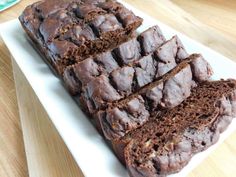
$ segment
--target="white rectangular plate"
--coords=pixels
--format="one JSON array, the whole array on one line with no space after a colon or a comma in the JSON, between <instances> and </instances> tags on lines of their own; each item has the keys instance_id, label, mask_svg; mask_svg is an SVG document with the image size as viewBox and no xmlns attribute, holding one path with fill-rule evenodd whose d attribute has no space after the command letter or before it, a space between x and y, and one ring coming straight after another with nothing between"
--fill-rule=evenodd
<instances>
[{"instance_id":1,"label":"white rectangular plate","mask_svg":"<svg viewBox=\"0 0 236 177\"><path fill-rule=\"evenodd\" d=\"M33 48L27 40L24 32L18 20L14 20L0 25L0 32L4 41L16 62L19 66L38 97L43 106L63 139L86 177L92 177L96 176L107 177L111 177L120 176L124 177L128 176L127 170L120 163L106 144L101 136L97 132L64 88L59 79L55 77L43 61L39 55ZM189 53L201 53L212 66L215 72L213 79L228 78L236 78L236 64L230 60L208 48L196 42L156 20L148 16L136 9L124 3L124 4L136 14L144 18L144 24L139 28L139 32L151 26L158 24L162 30L167 39L177 34L180 38ZM190 162L180 173L171 176L185 176L194 168L206 157L227 137L236 129L236 121L234 120L226 131L221 136L219 142L206 151L195 155Z\"/></svg>"}]
</instances>

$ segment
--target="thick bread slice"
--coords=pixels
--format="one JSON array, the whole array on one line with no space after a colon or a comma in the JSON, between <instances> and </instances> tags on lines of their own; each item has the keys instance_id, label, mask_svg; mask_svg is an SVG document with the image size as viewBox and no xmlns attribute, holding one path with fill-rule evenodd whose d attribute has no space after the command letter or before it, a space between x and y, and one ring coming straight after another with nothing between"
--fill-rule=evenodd
<instances>
[{"instance_id":1,"label":"thick bread slice","mask_svg":"<svg viewBox=\"0 0 236 177\"><path fill-rule=\"evenodd\" d=\"M219 138L220 133L223 132L230 123L232 118L236 116L236 80L222 80L218 81L204 82L192 90L191 96L186 99L183 103L173 109L153 117L150 121L137 130L130 133L118 141L114 142L113 144L118 153L125 153L117 155L121 158L125 158L125 162L131 176L136 177L142 177L163 176L178 172L188 163L193 155L206 149L215 143L216 143Z\"/></svg>"},{"instance_id":2,"label":"thick bread slice","mask_svg":"<svg viewBox=\"0 0 236 177\"><path fill-rule=\"evenodd\" d=\"M198 83L209 79L212 74L211 68L201 55L197 54L193 54L164 77L160 80L152 83L144 87L134 94L130 95L123 100L117 102L111 105L106 109L98 112L96 116L99 118L102 129L104 134L107 139L112 140L117 139L123 136L127 133L143 125L150 117L154 113L158 113L163 111L163 110L172 108L178 105L190 95L192 88L198 85Z\"/></svg>"},{"instance_id":3,"label":"thick bread slice","mask_svg":"<svg viewBox=\"0 0 236 177\"><path fill-rule=\"evenodd\" d=\"M161 79L164 75L174 69L178 64L182 62L189 56L184 49L184 47L176 35L171 40L167 41L159 47L151 54L147 55L136 61L131 65L115 69L111 73L107 74L103 74L97 77L92 77L86 81L86 85L82 87L81 100L88 112L92 114L97 111L105 108L111 103L123 99L132 94L135 93L143 87L151 83Z\"/></svg>"},{"instance_id":4,"label":"thick bread slice","mask_svg":"<svg viewBox=\"0 0 236 177\"><path fill-rule=\"evenodd\" d=\"M66 87L72 95L76 95L80 93L83 86L93 79L101 75L107 75L107 76L111 75L112 71L116 70L122 70L121 68L125 66L135 66L141 70L145 69L147 70L153 69L149 67L154 67L152 61L152 53L161 45L166 41L160 30L158 26L153 26L140 34L140 35L123 43L115 48L111 50L95 55L75 64L67 67L64 72L63 77L64 82ZM172 41L172 45L176 44L177 36ZM183 54L187 55L184 49L182 49L184 53ZM148 54L150 59L146 59Z\"/></svg>"}]
</instances>

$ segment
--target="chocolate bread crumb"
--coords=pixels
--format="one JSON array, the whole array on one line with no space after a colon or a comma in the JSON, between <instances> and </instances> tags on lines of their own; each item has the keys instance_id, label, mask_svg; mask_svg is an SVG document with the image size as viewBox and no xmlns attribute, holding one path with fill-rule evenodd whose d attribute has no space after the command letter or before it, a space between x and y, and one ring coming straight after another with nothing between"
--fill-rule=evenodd
<instances>
[{"instance_id":1,"label":"chocolate bread crumb","mask_svg":"<svg viewBox=\"0 0 236 177\"><path fill-rule=\"evenodd\" d=\"M152 117L152 119L140 128L135 130L113 143L114 146L120 158L125 158L125 162L131 176L165 176L180 171L190 160L193 155L197 153L205 150L218 141L219 136L226 128L236 114L236 80L222 80L220 81L204 82L192 90L191 96L178 106L168 111L165 111L158 115Z\"/></svg>"},{"instance_id":2,"label":"chocolate bread crumb","mask_svg":"<svg viewBox=\"0 0 236 177\"><path fill-rule=\"evenodd\" d=\"M147 86L143 88L137 92L129 96L124 99L113 104L104 110L99 111L97 114L104 134L106 138L110 140L114 140L119 138L123 136L129 132L141 126L150 119L150 115L155 114L162 111L166 109L170 109L178 105L187 98L190 94L192 88L197 86L199 82L205 81L209 79L212 74L212 71L208 63L198 54L193 54L189 58L185 60L189 62L179 64L178 67L173 70L169 73L162 79ZM205 73L201 72L201 76L197 73L192 71L196 71L198 67L202 67L207 68L204 72ZM204 63L204 65L199 65L195 63ZM133 109L129 108L132 104Z\"/></svg>"}]
</instances>

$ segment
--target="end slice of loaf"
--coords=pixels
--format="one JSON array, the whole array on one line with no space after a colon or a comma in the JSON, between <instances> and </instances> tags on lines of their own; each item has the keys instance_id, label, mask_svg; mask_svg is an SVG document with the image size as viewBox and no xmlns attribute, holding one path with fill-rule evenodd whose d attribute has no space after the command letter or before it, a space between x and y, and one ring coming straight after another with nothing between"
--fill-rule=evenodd
<instances>
[{"instance_id":1,"label":"end slice of loaf","mask_svg":"<svg viewBox=\"0 0 236 177\"><path fill-rule=\"evenodd\" d=\"M100 121L101 126L104 134L107 139L112 140L117 139L123 136L127 133L141 126L150 119L150 116L154 113L161 112L164 110L172 108L178 105L187 98L190 94L192 88L197 86L199 82L205 81L209 79L212 74L212 71L210 66L204 58L199 54L193 54L182 63L162 78L162 79L152 83L144 87L134 94L133 94L125 99L115 103L104 110L99 111L96 115Z\"/></svg>"},{"instance_id":2,"label":"end slice of loaf","mask_svg":"<svg viewBox=\"0 0 236 177\"><path fill-rule=\"evenodd\" d=\"M83 1L77 0L73 1L57 0L43 0L26 7L19 19L23 28L49 64L60 76L66 67L97 53L103 52L120 44L128 40L134 34L136 29L142 24L142 19L129 10L120 3L114 0L108 1L96 1L96 3L91 1Z\"/></svg>"},{"instance_id":3,"label":"end slice of loaf","mask_svg":"<svg viewBox=\"0 0 236 177\"><path fill-rule=\"evenodd\" d=\"M221 80L219 81L203 82L193 90L191 96L186 99L183 103L169 111L166 112L161 115L154 116L152 120L147 123L140 128L114 143L116 150L125 150L118 156L125 158L125 162L131 176L136 177L165 176L180 171L190 160L193 155L197 153L205 150L218 141L219 136L227 127L236 115L236 80Z\"/></svg>"}]
</instances>

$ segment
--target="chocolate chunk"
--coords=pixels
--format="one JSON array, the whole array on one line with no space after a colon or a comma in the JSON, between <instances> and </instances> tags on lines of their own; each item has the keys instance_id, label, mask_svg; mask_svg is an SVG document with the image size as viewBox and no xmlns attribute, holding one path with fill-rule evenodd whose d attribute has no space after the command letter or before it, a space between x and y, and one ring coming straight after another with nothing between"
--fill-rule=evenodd
<instances>
[{"instance_id":1,"label":"chocolate chunk","mask_svg":"<svg viewBox=\"0 0 236 177\"><path fill-rule=\"evenodd\" d=\"M72 95L75 95L81 92L81 89L83 85L85 85L91 80L97 76L101 75L100 74L99 70L99 66L95 63L93 59L89 58L85 60L78 63L78 64L67 67L65 71L64 70L63 78L66 82L66 86Z\"/></svg>"},{"instance_id":2,"label":"chocolate chunk","mask_svg":"<svg viewBox=\"0 0 236 177\"><path fill-rule=\"evenodd\" d=\"M134 69L131 67L123 67L122 69L118 70L116 70L111 74L112 80L116 86L117 90L122 92L123 91L127 93L128 94L130 94L132 91L132 86L134 74Z\"/></svg>"},{"instance_id":3,"label":"chocolate chunk","mask_svg":"<svg viewBox=\"0 0 236 177\"><path fill-rule=\"evenodd\" d=\"M127 9L122 8L117 11L118 12L117 15L120 20L121 21L122 21L123 26L126 27L132 26L134 24L131 22L136 21L138 20L136 19L139 19L139 17L135 16L131 11ZM138 21L138 25L137 26L141 25L139 23L140 23L139 20Z\"/></svg>"},{"instance_id":4,"label":"chocolate chunk","mask_svg":"<svg viewBox=\"0 0 236 177\"><path fill-rule=\"evenodd\" d=\"M77 71L76 73L78 77L78 78L81 82L84 86L85 85L96 76L100 75L99 74L99 66L90 58L88 59L87 59L83 61L82 61L80 65L75 65L77 66L76 71Z\"/></svg>"},{"instance_id":5,"label":"chocolate chunk","mask_svg":"<svg viewBox=\"0 0 236 177\"><path fill-rule=\"evenodd\" d=\"M103 106L107 104L105 103L111 102L117 100L118 100L122 97L119 94L110 83L109 79L103 75L102 75L89 82L85 88L84 87L85 91L83 94L84 97L95 105L95 108L100 108L105 107Z\"/></svg>"},{"instance_id":6,"label":"chocolate chunk","mask_svg":"<svg viewBox=\"0 0 236 177\"><path fill-rule=\"evenodd\" d=\"M137 67L135 67L135 73L137 80L138 87L141 87L153 81L155 77L157 70L156 72L157 61L150 55L149 55L142 58L136 63Z\"/></svg>"},{"instance_id":7,"label":"chocolate chunk","mask_svg":"<svg viewBox=\"0 0 236 177\"><path fill-rule=\"evenodd\" d=\"M159 27L157 26L155 26L148 29L141 34L140 35L138 39L140 41L143 55L147 55L153 52L161 45L165 42L165 38L162 33Z\"/></svg>"},{"instance_id":8,"label":"chocolate chunk","mask_svg":"<svg viewBox=\"0 0 236 177\"><path fill-rule=\"evenodd\" d=\"M104 3L99 3L98 6L103 9L109 12L110 13L117 14L117 13L121 8L122 10L122 5L119 3L115 1L108 1Z\"/></svg>"},{"instance_id":9,"label":"chocolate chunk","mask_svg":"<svg viewBox=\"0 0 236 177\"><path fill-rule=\"evenodd\" d=\"M86 3L87 4L80 5L75 11L75 15L76 13L77 17L84 19L87 21L89 21L93 19L96 15L101 14L105 14L105 11L98 7L94 4L90 4Z\"/></svg>"},{"instance_id":10,"label":"chocolate chunk","mask_svg":"<svg viewBox=\"0 0 236 177\"><path fill-rule=\"evenodd\" d=\"M108 14L106 15L102 15L96 16L92 22L91 23L92 26L94 30L98 36L102 36L103 34L104 33L120 29L121 31L122 27L122 24L120 24L114 15Z\"/></svg>"},{"instance_id":11,"label":"chocolate chunk","mask_svg":"<svg viewBox=\"0 0 236 177\"><path fill-rule=\"evenodd\" d=\"M176 67L177 63L181 62L181 61L189 56L184 49L180 41L177 36L174 36L173 38L165 43L156 50L155 54L159 62L158 64L158 68L157 77L162 75L168 72L175 67ZM181 55L180 53L181 51Z\"/></svg>"},{"instance_id":12,"label":"chocolate chunk","mask_svg":"<svg viewBox=\"0 0 236 177\"><path fill-rule=\"evenodd\" d=\"M120 106L113 109L108 109L105 114L105 115L100 114L103 116L98 116L100 120L102 128L103 128L106 137L110 137L115 139L115 138L124 136L127 132L127 130L136 128L141 124L142 124L147 121L149 117L149 113L146 109L144 105L144 101L141 96L129 101L126 105L120 105ZM104 119L105 116L105 121Z\"/></svg>"},{"instance_id":13,"label":"chocolate chunk","mask_svg":"<svg viewBox=\"0 0 236 177\"><path fill-rule=\"evenodd\" d=\"M41 17L44 18L48 17L49 15L67 7L68 4L62 0L49 0L45 1L41 1L41 2L37 4L36 9L36 11L40 13Z\"/></svg>"},{"instance_id":14,"label":"chocolate chunk","mask_svg":"<svg viewBox=\"0 0 236 177\"><path fill-rule=\"evenodd\" d=\"M154 109L158 107L158 105L161 105L161 101L163 97L163 83L160 83L160 84L148 90L147 89L146 95L145 95L148 100L150 108L154 108Z\"/></svg>"},{"instance_id":15,"label":"chocolate chunk","mask_svg":"<svg viewBox=\"0 0 236 177\"><path fill-rule=\"evenodd\" d=\"M61 40L70 40L74 42L75 44L79 46L82 45L86 44L86 42L94 40L97 38L93 32L93 31L90 26L86 26L82 28L80 25L77 25L73 27L64 34L61 38ZM84 47L86 47L85 45Z\"/></svg>"},{"instance_id":16,"label":"chocolate chunk","mask_svg":"<svg viewBox=\"0 0 236 177\"><path fill-rule=\"evenodd\" d=\"M122 44L117 48L114 51L116 55L121 62L121 63L126 64L128 64L134 61L139 59L141 55L140 54L140 47L138 42L135 37L134 39L131 40L127 42Z\"/></svg>"},{"instance_id":17,"label":"chocolate chunk","mask_svg":"<svg viewBox=\"0 0 236 177\"><path fill-rule=\"evenodd\" d=\"M118 68L119 66L115 59L113 57L111 53L112 52L106 52L102 53L96 56L96 62L101 63L104 68L105 72L103 73L110 73L114 70Z\"/></svg>"},{"instance_id":18,"label":"chocolate chunk","mask_svg":"<svg viewBox=\"0 0 236 177\"><path fill-rule=\"evenodd\" d=\"M204 59L202 59L202 56L199 56L198 59L194 60L193 64L192 62L193 71L193 75L195 78L195 79L199 80L206 79L203 77L206 77L205 73L209 73L207 74L212 75L213 73L212 69L209 64L208 65Z\"/></svg>"},{"instance_id":19,"label":"chocolate chunk","mask_svg":"<svg viewBox=\"0 0 236 177\"><path fill-rule=\"evenodd\" d=\"M75 50L77 47L73 43L66 41L62 41L56 40L51 43L50 43L48 47L51 52L55 55L57 55L61 58L69 58L70 54L72 54Z\"/></svg>"},{"instance_id":20,"label":"chocolate chunk","mask_svg":"<svg viewBox=\"0 0 236 177\"><path fill-rule=\"evenodd\" d=\"M52 18L48 18L44 20L39 29L41 34L42 34L43 37L45 42L52 41L52 39L53 39L58 35L61 25L60 27L60 22L56 19Z\"/></svg>"},{"instance_id":21,"label":"chocolate chunk","mask_svg":"<svg viewBox=\"0 0 236 177\"><path fill-rule=\"evenodd\" d=\"M190 66L188 66L182 70L172 78L170 79L166 82L165 83L163 91L163 100L161 105L164 107L174 107L181 103L183 101L183 97L185 98L189 96L191 88L195 85L195 83L192 78L192 72ZM207 75L206 73L203 74Z\"/></svg>"}]
</instances>

